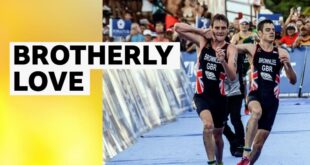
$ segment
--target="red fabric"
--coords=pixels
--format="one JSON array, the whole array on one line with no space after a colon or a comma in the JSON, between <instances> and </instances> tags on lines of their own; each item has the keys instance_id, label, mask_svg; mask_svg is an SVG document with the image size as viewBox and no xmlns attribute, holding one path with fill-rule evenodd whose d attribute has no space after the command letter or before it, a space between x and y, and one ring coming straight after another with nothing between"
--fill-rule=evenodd
<instances>
[{"instance_id":1,"label":"red fabric","mask_svg":"<svg viewBox=\"0 0 310 165\"><path fill-rule=\"evenodd\" d=\"M148 29L152 30L150 31L155 31L155 28L153 24L149 23L150 24L147 24Z\"/></svg>"},{"instance_id":2,"label":"red fabric","mask_svg":"<svg viewBox=\"0 0 310 165\"><path fill-rule=\"evenodd\" d=\"M179 22L178 19L168 14L166 16L166 23L165 21L166 25L165 30L166 28L166 30L171 27L173 27L175 23Z\"/></svg>"},{"instance_id":3,"label":"red fabric","mask_svg":"<svg viewBox=\"0 0 310 165\"><path fill-rule=\"evenodd\" d=\"M291 46L294 42L298 36L298 33L294 33L296 34L292 37L291 37L288 35L283 36L280 40L280 42L285 44L289 46Z\"/></svg>"},{"instance_id":4,"label":"red fabric","mask_svg":"<svg viewBox=\"0 0 310 165\"><path fill-rule=\"evenodd\" d=\"M170 41L166 38L163 38L161 41L160 39L156 37L156 38L153 39L153 42L168 42Z\"/></svg>"}]
</instances>

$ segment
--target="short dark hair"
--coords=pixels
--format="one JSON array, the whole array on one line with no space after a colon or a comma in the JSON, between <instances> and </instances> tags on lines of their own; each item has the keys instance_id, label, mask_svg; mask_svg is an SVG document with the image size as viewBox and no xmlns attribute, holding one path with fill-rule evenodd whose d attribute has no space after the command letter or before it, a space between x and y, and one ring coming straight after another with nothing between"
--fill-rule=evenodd
<instances>
[{"instance_id":1,"label":"short dark hair","mask_svg":"<svg viewBox=\"0 0 310 165\"><path fill-rule=\"evenodd\" d=\"M263 20L259 22L257 27L258 31L263 31L264 24L273 24L274 25L272 21L273 20L265 19L267 20Z\"/></svg>"},{"instance_id":2,"label":"short dark hair","mask_svg":"<svg viewBox=\"0 0 310 165\"><path fill-rule=\"evenodd\" d=\"M228 28L229 24L229 22L226 16L222 14L218 14L214 15L214 17L212 18L211 25L213 28L214 23L215 20L221 21L219 20L226 22Z\"/></svg>"}]
</instances>

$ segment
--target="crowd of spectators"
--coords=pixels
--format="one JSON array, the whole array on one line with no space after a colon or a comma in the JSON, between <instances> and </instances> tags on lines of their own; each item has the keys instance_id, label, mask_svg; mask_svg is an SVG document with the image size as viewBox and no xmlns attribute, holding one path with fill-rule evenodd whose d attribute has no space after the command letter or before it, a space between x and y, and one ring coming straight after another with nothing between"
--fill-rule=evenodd
<instances>
[{"instance_id":1,"label":"crowd of spectators","mask_svg":"<svg viewBox=\"0 0 310 165\"><path fill-rule=\"evenodd\" d=\"M176 22L184 22L196 27L196 17L202 17L210 21L213 15L208 10L208 5L206 0L125 0L103 0L103 41L149 42L161 42L180 41L182 51L195 51L195 45L179 39L175 32L173 27ZM289 17L284 22L282 18L280 22L282 29L281 33L276 33L276 40L275 44L285 48L289 51L293 51L294 48L304 45L310 45L310 16L303 15L301 6L296 8L291 8ZM227 37L227 41L237 42L239 37L249 37L249 40L259 40L256 34L256 21L254 18L252 21L243 17L242 13L238 13L238 17L231 21L229 28L229 34ZM132 21L130 33L127 37L121 38L117 38L109 36L109 18L120 18ZM243 32L240 29L248 29Z\"/></svg>"},{"instance_id":2,"label":"crowd of spectators","mask_svg":"<svg viewBox=\"0 0 310 165\"><path fill-rule=\"evenodd\" d=\"M298 8L291 8L289 12L291 13L289 15L285 22L281 22L282 28L281 38L278 40L277 45L287 49L289 51L293 51L293 47L294 48L304 45L310 45L310 16L306 16L301 14L301 7L296 7Z\"/></svg>"},{"instance_id":3,"label":"crowd of spectators","mask_svg":"<svg viewBox=\"0 0 310 165\"><path fill-rule=\"evenodd\" d=\"M116 41L139 42L161 42L180 41L178 37L174 31L174 24L177 22L185 22L194 26L196 22L196 16L206 18L211 21L211 14L208 10L207 4L205 0L133 0L129 1L121 0L116 1L114 0L103 0L103 28L103 41L109 41L107 42ZM132 22L131 27L130 34L126 37L122 38L118 38L109 36L109 18L121 18L125 20L129 20ZM181 41L182 43L182 50L186 51L186 50L190 51L195 50L193 44L184 42Z\"/></svg>"}]
</instances>

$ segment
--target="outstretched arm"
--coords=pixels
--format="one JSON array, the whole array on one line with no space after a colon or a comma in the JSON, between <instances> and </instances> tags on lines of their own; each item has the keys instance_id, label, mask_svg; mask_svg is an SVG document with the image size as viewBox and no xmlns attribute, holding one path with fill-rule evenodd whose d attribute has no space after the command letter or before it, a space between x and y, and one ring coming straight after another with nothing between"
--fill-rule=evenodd
<instances>
[{"instance_id":1,"label":"outstretched arm","mask_svg":"<svg viewBox=\"0 0 310 165\"><path fill-rule=\"evenodd\" d=\"M237 52L240 54L247 54L252 57L255 52L256 48L256 45L252 44L239 44L234 46L237 48Z\"/></svg>"},{"instance_id":2,"label":"outstretched arm","mask_svg":"<svg viewBox=\"0 0 310 165\"><path fill-rule=\"evenodd\" d=\"M200 29L196 28L184 23L176 23L174 27L176 32L178 33L180 37L193 42L198 45L201 46L201 42L206 40L207 39L203 36L207 33L211 33L209 31L211 30L207 29Z\"/></svg>"},{"instance_id":3,"label":"outstretched arm","mask_svg":"<svg viewBox=\"0 0 310 165\"><path fill-rule=\"evenodd\" d=\"M294 85L296 83L297 79L296 74L290 63L289 55L287 51L281 48L279 48L279 57L282 64L283 62L285 72L287 77L288 78L290 83Z\"/></svg>"},{"instance_id":4,"label":"outstretched arm","mask_svg":"<svg viewBox=\"0 0 310 165\"><path fill-rule=\"evenodd\" d=\"M237 32L236 34L234 34L230 42L231 44L236 45L238 44L238 38L239 36Z\"/></svg>"}]
</instances>

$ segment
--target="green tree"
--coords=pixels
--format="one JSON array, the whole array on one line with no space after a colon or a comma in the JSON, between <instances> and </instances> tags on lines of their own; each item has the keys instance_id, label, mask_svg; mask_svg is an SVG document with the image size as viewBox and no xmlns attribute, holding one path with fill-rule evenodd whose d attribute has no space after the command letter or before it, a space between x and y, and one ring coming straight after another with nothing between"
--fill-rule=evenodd
<instances>
[{"instance_id":1,"label":"green tree","mask_svg":"<svg viewBox=\"0 0 310 165\"><path fill-rule=\"evenodd\" d=\"M265 4L268 9L275 13L279 13L283 15L285 19L287 18L290 12L290 9L293 7L297 8L299 5L302 9L302 11L306 9L304 8L310 7L310 1L308 0L265 0Z\"/></svg>"}]
</instances>

